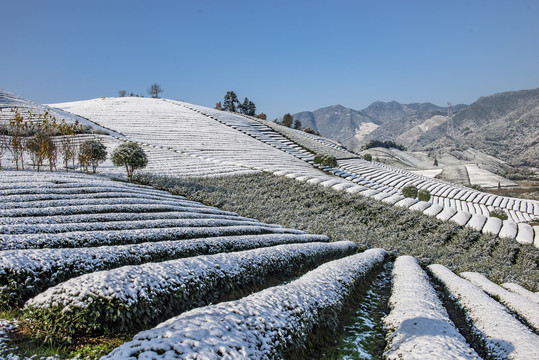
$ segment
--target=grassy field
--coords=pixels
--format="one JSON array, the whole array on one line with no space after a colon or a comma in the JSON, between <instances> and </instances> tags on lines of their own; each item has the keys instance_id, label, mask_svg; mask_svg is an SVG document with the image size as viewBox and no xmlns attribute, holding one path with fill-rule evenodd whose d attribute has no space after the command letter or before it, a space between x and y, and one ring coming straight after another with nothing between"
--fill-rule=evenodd
<instances>
[{"instance_id":1,"label":"grassy field","mask_svg":"<svg viewBox=\"0 0 539 360\"><path fill-rule=\"evenodd\" d=\"M397 255L413 255L424 265L435 263L442 264L457 272L468 271L479 271L495 282L516 282L533 291L539 290L539 250L533 246L519 244L513 239L502 239L465 228L451 222L444 222L420 213L387 205L374 200L288 179L267 174L213 178L179 179L142 174L137 177L137 181L157 187L224 210L236 212L243 216L252 217L264 222L280 224L287 227L300 229L308 232L328 235L334 240L351 240L363 248L381 247Z\"/></svg>"}]
</instances>

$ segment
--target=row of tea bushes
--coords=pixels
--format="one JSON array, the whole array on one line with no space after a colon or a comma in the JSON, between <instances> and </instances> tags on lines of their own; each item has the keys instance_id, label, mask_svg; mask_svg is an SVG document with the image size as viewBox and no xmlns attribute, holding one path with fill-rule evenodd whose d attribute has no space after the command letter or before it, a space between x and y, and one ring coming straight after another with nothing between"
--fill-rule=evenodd
<instances>
[{"instance_id":1,"label":"row of tea bushes","mask_svg":"<svg viewBox=\"0 0 539 360\"><path fill-rule=\"evenodd\" d=\"M328 237L321 235L299 234L263 234L257 235L218 237L126 245L85 248L37 249L11 250L3 251L0 260L0 308L6 309L13 306L22 306L25 301L50 287L77 276L93 272L111 269L126 265L135 265L150 262L156 262L201 255L231 252L292 243L323 242L329 241Z\"/></svg>"},{"instance_id":2,"label":"row of tea bushes","mask_svg":"<svg viewBox=\"0 0 539 360\"><path fill-rule=\"evenodd\" d=\"M388 342L385 358L394 360L401 359L432 359L436 358L457 359L480 359L479 355L470 347L451 321L445 308L429 280L428 276L412 256L401 256L396 259L392 273L393 277L393 284L392 293L389 303L391 310L390 314L384 318L384 323L388 332L387 338Z\"/></svg>"},{"instance_id":3,"label":"row of tea bushes","mask_svg":"<svg viewBox=\"0 0 539 360\"><path fill-rule=\"evenodd\" d=\"M335 328L338 313L345 305L355 287L367 278L368 274L385 260L389 253L381 249L371 249L362 253L324 264L291 283L267 289L236 301L198 308L171 319L150 330L139 333L134 339L111 352L105 359L195 358L214 359L218 358L229 359L247 358L254 359L283 359L289 352L305 347L314 328Z\"/></svg>"},{"instance_id":4,"label":"row of tea bushes","mask_svg":"<svg viewBox=\"0 0 539 360\"><path fill-rule=\"evenodd\" d=\"M218 300L235 289L263 283L268 276L273 275L291 274L305 267L315 266L328 259L346 256L356 251L357 246L351 242L293 244L231 253L201 256L164 262L122 267L113 270L90 273L67 281L49 289L28 301L25 306L28 316L34 320L33 324L45 334L50 337L68 338L73 335L131 331L142 328L179 313Z\"/></svg>"},{"instance_id":5,"label":"row of tea bushes","mask_svg":"<svg viewBox=\"0 0 539 360\"><path fill-rule=\"evenodd\" d=\"M495 359L526 359L539 358L539 336L533 332L530 328L520 321L503 305L469 281L455 274L441 264L428 265L428 269L441 284L454 304L465 314L465 320L470 328L471 332L477 343L481 344L488 356Z\"/></svg>"},{"instance_id":6,"label":"row of tea bushes","mask_svg":"<svg viewBox=\"0 0 539 360\"><path fill-rule=\"evenodd\" d=\"M190 226L183 227L124 230L83 231L51 234L30 234L4 235L0 236L0 250L44 248L66 248L91 247L107 245L114 245L133 244L146 242L171 241L203 237L277 233L303 234L303 231L249 223L241 224L231 220L202 220L192 221Z\"/></svg>"}]
</instances>

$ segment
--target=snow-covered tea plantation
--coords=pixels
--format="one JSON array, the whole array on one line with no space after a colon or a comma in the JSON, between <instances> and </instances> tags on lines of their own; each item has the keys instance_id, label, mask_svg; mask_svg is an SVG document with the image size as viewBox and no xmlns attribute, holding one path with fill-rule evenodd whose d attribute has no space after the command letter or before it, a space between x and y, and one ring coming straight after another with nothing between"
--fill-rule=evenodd
<instances>
[{"instance_id":1,"label":"snow-covered tea plantation","mask_svg":"<svg viewBox=\"0 0 539 360\"><path fill-rule=\"evenodd\" d=\"M109 135L79 135L100 138L110 150L128 139L138 143L148 155L148 166L134 176L138 184L125 183L124 170L107 161L98 167L98 175L9 169L10 156L3 157L0 184L0 359L85 357L111 359L296 359L319 358L352 359L539 359L539 294L539 229L528 224L539 215L539 202L498 196L458 186L363 159L330 140L261 120L172 100L136 98L101 98L53 105L55 114L109 131ZM403 187L411 184L432 194L427 202L403 196ZM38 112L41 107L4 93L2 111L16 103ZM339 164L333 168L314 163L316 155L334 155ZM506 221L489 215L493 209L502 209L509 217Z\"/></svg>"},{"instance_id":2,"label":"snow-covered tea plantation","mask_svg":"<svg viewBox=\"0 0 539 360\"><path fill-rule=\"evenodd\" d=\"M95 176L76 174L3 171L0 175L1 209L0 305L4 311L23 312L24 324L2 320L0 351L5 355L17 351L13 335L18 326L31 328L32 336L62 343L70 343L89 336L140 333L104 357L112 359L183 358L294 358L317 339L312 335L323 331L334 331L350 298L362 292L385 264L394 268L387 281L393 281L389 315L384 320L387 330L386 358L477 358L488 355L497 358L523 358L539 354L539 305L536 295L515 284L498 286L477 273L455 274L442 265L431 265L427 274L411 256L399 257L393 267L391 255L381 248L356 253L358 247L350 241L329 242L328 237L260 222L148 187L117 182ZM449 302L463 314L463 324L453 325L445 306ZM457 328L474 329L466 339ZM287 280L283 284L263 289L270 284ZM242 292L247 287L253 294Z\"/></svg>"},{"instance_id":3,"label":"snow-covered tea plantation","mask_svg":"<svg viewBox=\"0 0 539 360\"><path fill-rule=\"evenodd\" d=\"M486 193L427 177L372 161L367 161L326 139L265 121L172 100L135 98L102 98L90 100L50 105L79 115L107 128L112 129L146 146L151 158L149 172L181 176L182 162L196 160L197 166L186 166L185 176L211 176L241 174L263 171L341 190L419 211L443 220L451 220L461 225L486 233L515 238L520 243L539 245L539 227L534 228L527 223L539 217L539 201L510 198ZM409 184L430 192L431 198L428 202L403 197L401 189ZM315 153L336 156L339 167L318 169L311 165ZM507 221L491 216L490 212L495 209L501 209L508 217Z\"/></svg>"}]
</instances>

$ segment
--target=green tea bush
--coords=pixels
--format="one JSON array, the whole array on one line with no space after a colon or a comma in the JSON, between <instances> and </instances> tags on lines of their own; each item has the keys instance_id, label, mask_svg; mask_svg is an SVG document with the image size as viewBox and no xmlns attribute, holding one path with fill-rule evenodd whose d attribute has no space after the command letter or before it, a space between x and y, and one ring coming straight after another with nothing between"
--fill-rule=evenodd
<instances>
[{"instance_id":1,"label":"green tea bush","mask_svg":"<svg viewBox=\"0 0 539 360\"><path fill-rule=\"evenodd\" d=\"M489 213L490 217L494 217L498 218L502 220L506 220L508 219L508 215L505 212L505 211L499 208L498 208L491 210Z\"/></svg>"},{"instance_id":2,"label":"green tea bush","mask_svg":"<svg viewBox=\"0 0 539 360\"><path fill-rule=\"evenodd\" d=\"M25 311L37 331L49 338L62 342L71 342L71 338L83 335L96 335L128 332L145 327L150 327L181 312L220 300L235 290L264 283L270 276L289 276L306 268L313 268L324 262L353 254L358 248L353 242L345 242L290 244L238 252L201 256L163 262L124 267L105 272L94 272L64 282L29 300L25 306Z\"/></svg>"},{"instance_id":3,"label":"green tea bush","mask_svg":"<svg viewBox=\"0 0 539 360\"><path fill-rule=\"evenodd\" d=\"M404 197L409 198L416 198L418 195L418 190L416 186L412 185L408 185L402 188L402 193Z\"/></svg>"},{"instance_id":4,"label":"green tea bush","mask_svg":"<svg viewBox=\"0 0 539 360\"><path fill-rule=\"evenodd\" d=\"M316 155L313 160L315 164L318 164L323 166L332 167L337 167L338 165L337 161L335 157L330 155Z\"/></svg>"},{"instance_id":5,"label":"green tea bush","mask_svg":"<svg viewBox=\"0 0 539 360\"><path fill-rule=\"evenodd\" d=\"M425 189L419 189L417 193L417 197L419 201L428 201L431 199L431 195L429 191Z\"/></svg>"},{"instance_id":6,"label":"green tea bush","mask_svg":"<svg viewBox=\"0 0 539 360\"><path fill-rule=\"evenodd\" d=\"M371 154L369 153L367 153L363 155L363 159L370 162L373 159Z\"/></svg>"},{"instance_id":7,"label":"green tea bush","mask_svg":"<svg viewBox=\"0 0 539 360\"><path fill-rule=\"evenodd\" d=\"M520 244L513 239L501 239L493 235L484 234L451 222L445 222L418 212L391 206L376 200L355 195L282 177L262 173L253 175L212 178L176 178L146 174L137 174L137 180L142 183L155 186L206 204L219 207L223 210L231 211L269 223L276 223L287 227L300 229L308 232L327 235L333 240L350 240L356 242L362 249L377 247L383 248L397 255L413 255L424 265L435 263L443 264L453 271L479 271L495 282L517 282L535 291L539 290L539 250L532 245Z\"/></svg>"}]
</instances>

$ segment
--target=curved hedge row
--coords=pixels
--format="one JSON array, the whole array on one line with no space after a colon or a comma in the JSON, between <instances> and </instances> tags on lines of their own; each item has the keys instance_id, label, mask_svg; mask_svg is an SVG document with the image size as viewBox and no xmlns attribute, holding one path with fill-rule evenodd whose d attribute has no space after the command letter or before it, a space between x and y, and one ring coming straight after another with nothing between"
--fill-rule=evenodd
<instances>
[{"instance_id":1,"label":"curved hedge row","mask_svg":"<svg viewBox=\"0 0 539 360\"><path fill-rule=\"evenodd\" d=\"M0 309L23 305L25 301L50 287L77 276L92 272L112 269L126 265L134 265L150 262L157 262L193 256L245 250L291 243L322 242L330 241L328 237L321 235L299 234L263 234L254 235L219 237L137 244L88 248L57 249L8 250L2 252L0 259Z\"/></svg>"},{"instance_id":2,"label":"curved hedge row","mask_svg":"<svg viewBox=\"0 0 539 360\"><path fill-rule=\"evenodd\" d=\"M239 300L195 309L169 320L150 330L141 332L131 341L114 350L102 359L130 359L178 358L229 359L283 359L292 350L304 347L309 336L315 327L334 328L337 321L338 311L342 309L354 288L371 270L384 261L388 254L384 249L371 249L363 253L327 263L288 284L270 288Z\"/></svg>"},{"instance_id":3,"label":"curved hedge row","mask_svg":"<svg viewBox=\"0 0 539 360\"><path fill-rule=\"evenodd\" d=\"M28 249L41 248L61 248L92 247L106 245L118 245L171 240L190 239L200 237L273 233L284 233L303 234L303 231L282 228L253 223L230 220L204 219L186 220L183 227L138 229L134 230L86 231L81 231L53 234L0 235L0 250Z\"/></svg>"},{"instance_id":4,"label":"curved hedge row","mask_svg":"<svg viewBox=\"0 0 539 360\"><path fill-rule=\"evenodd\" d=\"M266 248L231 253L201 256L158 263L122 267L114 270L91 273L70 280L51 288L28 301L25 306L26 312L36 328L48 337L57 337L69 341L72 335L124 332L142 328L190 309L218 300L234 289L239 289L245 286L262 283L266 277L272 274L290 274L306 266L314 266L327 259L351 255L358 247L351 242L344 242L282 245Z\"/></svg>"}]
</instances>

